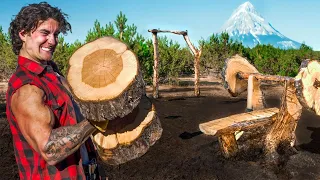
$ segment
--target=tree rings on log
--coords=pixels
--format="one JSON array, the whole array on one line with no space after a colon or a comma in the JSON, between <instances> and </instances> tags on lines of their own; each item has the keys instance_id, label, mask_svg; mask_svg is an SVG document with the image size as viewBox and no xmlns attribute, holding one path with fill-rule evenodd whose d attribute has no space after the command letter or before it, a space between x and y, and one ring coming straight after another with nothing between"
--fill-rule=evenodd
<instances>
[{"instance_id":1,"label":"tree rings on log","mask_svg":"<svg viewBox=\"0 0 320 180\"><path fill-rule=\"evenodd\" d=\"M134 53L128 49L127 45L116 39L111 37L103 37L82 46L72 55L69 61L69 68L67 74L67 79L73 93L85 118L90 120L97 121L113 120L117 117L123 117L131 112L139 103L141 97L145 92L145 87L143 79L139 69L138 61Z\"/></svg>"},{"instance_id":2,"label":"tree rings on log","mask_svg":"<svg viewBox=\"0 0 320 180\"><path fill-rule=\"evenodd\" d=\"M308 109L313 111L318 115L320 115L320 64L319 62L315 60L310 60L312 61L305 61L301 63L305 66L300 66L300 70L298 74L295 78L295 85L297 97L302 106Z\"/></svg>"},{"instance_id":3,"label":"tree rings on log","mask_svg":"<svg viewBox=\"0 0 320 180\"><path fill-rule=\"evenodd\" d=\"M248 83L246 79L241 79L237 77L238 72L249 73L258 73L258 70L252 65L244 58L238 55L236 55L228 59L226 59L225 65L222 72L222 76L224 81L224 86L229 92L233 97L237 96L246 90L247 88Z\"/></svg>"},{"instance_id":4,"label":"tree rings on log","mask_svg":"<svg viewBox=\"0 0 320 180\"><path fill-rule=\"evenodd\" d=\"M92 136L93 141L96 146L99 157L106 163L112 165L118 165L137 158L145 154L152 145L161 137L162 133L162 129L159 118L157 116L155 109L153 105L146 96L143 96L138 106L131 113L124 117L110 122L105 133L100 132Z\"/></svg>"}]
</instances>

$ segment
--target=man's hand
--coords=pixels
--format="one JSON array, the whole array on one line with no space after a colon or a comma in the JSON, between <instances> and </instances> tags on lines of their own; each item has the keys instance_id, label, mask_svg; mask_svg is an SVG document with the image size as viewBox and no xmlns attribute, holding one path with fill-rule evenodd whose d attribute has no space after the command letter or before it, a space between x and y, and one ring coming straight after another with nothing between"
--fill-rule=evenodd
<instances>
[{"instance_id":1,"label":"man's hand","mask_svg":"<svg viewBox=\"0 0 320 180\"><path fill-rule=\"evenodd\" d=\"M107 128L108 123L109 121L108 120L104 121L100 121L100 122L88 120L93 126L101 132L105 132Z\"/></svg>"}]
</instances>

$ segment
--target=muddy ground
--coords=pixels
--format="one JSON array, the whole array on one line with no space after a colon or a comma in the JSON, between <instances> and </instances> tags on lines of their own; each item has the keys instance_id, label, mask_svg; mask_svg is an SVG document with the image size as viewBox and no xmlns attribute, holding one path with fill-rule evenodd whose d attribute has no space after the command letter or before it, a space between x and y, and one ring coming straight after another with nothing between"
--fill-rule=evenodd
<instances>
[{"instance_id":1,"label":"muddy ground","mask_svg":"<svg viewBox=\"0 0 320 180\"><path fill-rule=\"evenodd\" d=\"M149 150L146 154L139 158L121 165L114 166L103 164L103 166L109 179L123 180L134 179L140 180L145 179L154 179L159 180L170 179L190 179L231 180L246 179L250 180L275 179L306 179L311 180L316 179L320 179L320 118L308 111L304 110L296 131L297 141L296 143L298 151L285 162L282 167L277 167L271 168L265 165L260 151L252 152L248 154L243 154L233 159L227 160L223 158L219 150L217 138L201 134L198 127L200 123L238 113L244 112L246 105L246 94L236 97L231 97L223 87L220 80L202 80L200 97L193 97L193 87L188 85L193 83L186 81L182 83L185 86L160 86L160 99L151 98L151 88L147 88L147 94L155 105L163 127L163 133L161 139L153 146ZM5 118L5 103L2 96L0 107L0 155L1 159L0 168L1 179L18 179L17 168L14 157L10 130L7 122ZM280 98L283 88L277 85L263 85L268 107L278 107L280 102Z\"/></svg>"}]
</instances>

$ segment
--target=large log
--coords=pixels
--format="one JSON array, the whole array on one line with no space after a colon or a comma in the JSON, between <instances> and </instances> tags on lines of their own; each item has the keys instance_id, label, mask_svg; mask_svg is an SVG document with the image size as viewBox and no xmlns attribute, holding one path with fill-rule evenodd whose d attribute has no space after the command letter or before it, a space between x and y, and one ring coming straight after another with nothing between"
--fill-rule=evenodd
<instances>
[{"instance_id":1,"label":"large log","mask_svg":"<svg viewBox=\"0 0 320 180\"><path fill-rule=\"evenodd\" d=\"M116 165L121 164L139 157L146 153L151 146L161 137L162 130L159 118L158 118L154 107L147 97L143 96L139 105L131 113L126 116L115 121L112 121L108 124L107 131L103 133L98 133L93 136L93 141L97 147L97 151L102 160L106 163L112 165Z\"/></svg>"},{"instance_id":2,"label":"large log","mask_svg":"<svg viewBox=\"0 0 320 180\"><path fill-rule=\"evenodd\" d=\"M295 79L295 83L296 91L298 99L302 106L308 109L313 111L318 115L320 115L320 88L319 90L320 84L319 82L320 78L320 64L319 62L315 60L310 60L312 61L305 60L307 61L303 61L298 74Z\"/></svg>"},{"instance_id":3,"label":"large log","mask_svg":"<svg viewBox=\"0 0 320 180\"><path fill-rule=\"evenodd\" d=\"M111 37L103 37L82 46L72 55L69 61L69 68L67 74L67 79L75 98L78 103L82 113L86 119L97 121L113 120L118 117L123 117L131 112L139 104L141 96L145 93L145 87L143 79L139 69L138 61L134 53L128 49L127 45L120 41Z\"/></svg>"}]
</instances>

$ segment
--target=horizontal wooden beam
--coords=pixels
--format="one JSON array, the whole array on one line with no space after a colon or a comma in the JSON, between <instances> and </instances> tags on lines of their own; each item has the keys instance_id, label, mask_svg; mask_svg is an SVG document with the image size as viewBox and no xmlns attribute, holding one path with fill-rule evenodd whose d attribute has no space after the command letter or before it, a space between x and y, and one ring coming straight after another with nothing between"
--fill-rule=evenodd
<instances>
[{"instance_id":1,"label":"horizontal wooden beam","mask_svg":"<svg viewBox=\"0 0 320 180\"><path fill-rule=\"evenodd\" d=\"M252 75L257 79L263 81L267 81L282 82L286 81L293 82L294 80L294 78L285 76L271 75L266 75L258 73L252 73L238 72L237 74L237 78L242 79L248 79L250 75Z\"/></svg>"},{"instance_id":2,"label":"horizontal wooden beam","mask_svg":"<svg viewBox=\"0 0 320 180\"><path fill-rule=\"evenodd\" d=\"M149 30L148 31L148 32L155 33L171 33L185 36L186 35L188 34L187 31L183 31L171 30L163 30L155 29L151 29Z\"/></svg>"}]
</instances>

